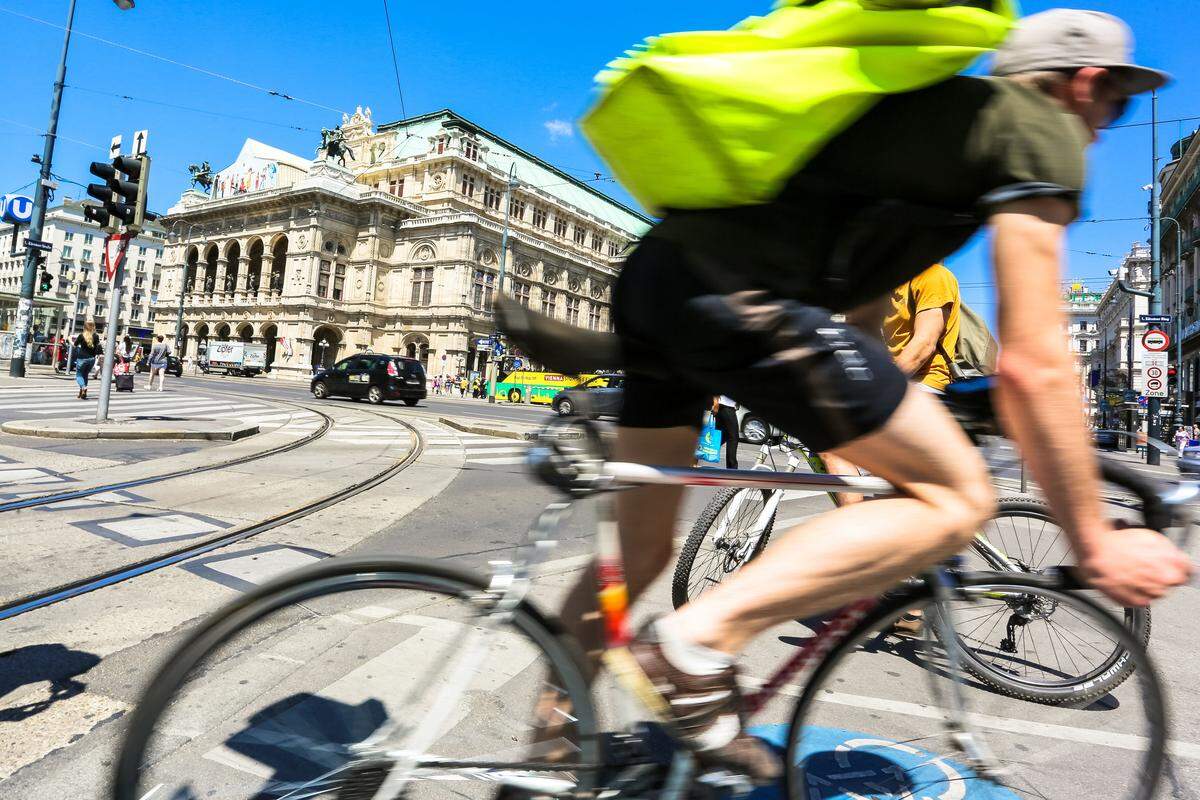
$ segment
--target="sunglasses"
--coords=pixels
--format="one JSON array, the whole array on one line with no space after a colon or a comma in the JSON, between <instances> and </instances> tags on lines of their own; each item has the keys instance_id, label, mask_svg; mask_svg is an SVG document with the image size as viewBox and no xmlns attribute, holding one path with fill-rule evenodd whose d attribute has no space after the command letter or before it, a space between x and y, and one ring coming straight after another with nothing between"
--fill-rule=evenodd
<instances>
[{"instance_id":1,"label":"sunglasses","mask_svg":"<svg viewBox=\"0 0 1200 800\"><path fill-rule=\"evenodd\" d=\"M1109 128L1115 125L1125 117L1130 107L1132 98L1129 95L1121 94L1115 99L1110 102L1110 112L1102 128Z\"/></svg>"}]
</instances>

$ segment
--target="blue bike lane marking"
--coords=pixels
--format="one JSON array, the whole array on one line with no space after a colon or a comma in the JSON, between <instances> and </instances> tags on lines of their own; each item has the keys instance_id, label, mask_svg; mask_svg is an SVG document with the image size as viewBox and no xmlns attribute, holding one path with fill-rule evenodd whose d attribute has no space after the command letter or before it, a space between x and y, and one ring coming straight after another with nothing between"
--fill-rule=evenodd
<instances>
[{"instance_id":1,"label":"blue bike lane marking","mask_svg":"<svg viewBox=\"0 0 1200 800\"><path fill-rule=\"evenodd\" d=\"M865 798L903 798L907 800L1020 800L1011 790L987 780L979 780L968 766L910 744L885 739L873 734L826 727L807 727L805 733L802 757L810 800L861 800ZM788 725L755 726L750 732L777 748L781 757L786 746ZM782 784L757 790L751 794L751 800L776 800L782 797Z\"/></svg>"}]
</instances>

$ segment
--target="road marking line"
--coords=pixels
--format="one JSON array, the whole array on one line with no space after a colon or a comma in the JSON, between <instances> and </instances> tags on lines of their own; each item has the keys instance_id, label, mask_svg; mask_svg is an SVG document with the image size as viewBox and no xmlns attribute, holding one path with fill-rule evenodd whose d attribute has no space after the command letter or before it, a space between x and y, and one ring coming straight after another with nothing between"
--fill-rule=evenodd
<instances>
[{"instance_id":1,"label":"road marking line","mask_svg":"<svg viewBox=\"0 0 1200 800\"><path fill-rule=\"evenodd\" d=\"M510 464L518 464L525 463L526 459L522 457L508 458L475 458L469 459L469 462L475 464L497 465Z\"/></svg>"},{"instance_id":2,"label":"road marking line","mask_svg":"<svg viewBox=\"0 0 1200 800\"><path fill-rule=\"evenodd\" d=\"M466 450L467 455L496 455L506 453L523 453L529 448L525 447L494 447L492 448L470 448Z\"/></svg>"},{"instance_id":3,"label":"road marking line","mask_svg":"<svg viewBox=\"0 0 1200 800\"><path fill-rule=\"evenodd\" d=\"M1017 734L1025 734L1141 752L1146 750L1149 742L1147 737L1130 734L1125 734L972 713L970 719L976 726ZM862 696L824 690L815 697L820 701L877 711L884 711L931 719L944 719L944 712L940 709L922 704ZM1200 759L1200 745L1176 740L1167 740L1167 751L1173 755L1190 759ZM784 686L779 692L799 696L801 689Z\"/></svg>"}]
</instances>

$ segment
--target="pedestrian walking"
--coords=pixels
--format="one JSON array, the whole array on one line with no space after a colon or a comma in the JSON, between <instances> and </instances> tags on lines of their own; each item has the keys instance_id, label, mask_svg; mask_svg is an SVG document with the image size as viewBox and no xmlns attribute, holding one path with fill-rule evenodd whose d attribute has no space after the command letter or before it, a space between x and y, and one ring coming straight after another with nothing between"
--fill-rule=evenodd
<instances>
[{"instance_id":1,"label":"pedestrian walking","mask_svg":"<svg viewBox=\"0 0 1200 800\"><path fill-rule=\"evenodd\" d=\"M96 363L100 347L100 342L96 332L96 327L94 321L88 319L85 323L82 331L76 339L74 345L74 360L76 371L76 380L79 388L78 399L87 399L87 390L90 374Z\"/></svg>"},{"instance_id":2,"label":"pedestrian walking","mask_svg":"<svg viewBox=\"0 0 1200 800\"><path fill-rule=\"evenodd\" d=\"M169 358L171 351L170 345L166 343L163 335L158 335L149 355L149 380L147 386L148 391L153 388L155 373L159 375L159 384L158 391L164 391L166 370L169 364Z\"/></svg>"},{"instance_id":3,"label":"pedestrian walking","mask_svg":"<svg viewBox=\"0 0 1200 800\"><path fill-rule=\"evenodd\" d=\"M712 409L716 425L721 434L726 456L726 467L730 469L738 469L738 464L737 452L740 438L738 428L736 409L736 403L729 397L722 395L713 399Z\"/></svg>"}]
</instances>

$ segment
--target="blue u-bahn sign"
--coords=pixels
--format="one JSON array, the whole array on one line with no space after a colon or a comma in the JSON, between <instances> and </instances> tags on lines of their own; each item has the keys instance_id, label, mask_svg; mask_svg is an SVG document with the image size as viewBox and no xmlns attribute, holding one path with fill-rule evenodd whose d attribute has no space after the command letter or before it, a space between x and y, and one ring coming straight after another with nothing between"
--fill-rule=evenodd
<instances>
[{"instance_id":1,"label":"blue u-bahn sign","mask_svg":"<svg viewBox=\"0 0 1200 800\"><path fill-rule=\"evenodd\" d=\"M4 195L0 215L4 222L25 225L29 224L32 218L34 204L32 198L23 195L9 194Z\"/></svg>"}]
</instances>

